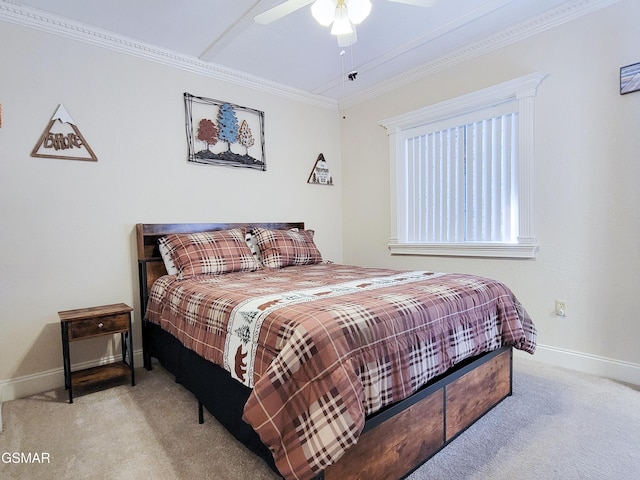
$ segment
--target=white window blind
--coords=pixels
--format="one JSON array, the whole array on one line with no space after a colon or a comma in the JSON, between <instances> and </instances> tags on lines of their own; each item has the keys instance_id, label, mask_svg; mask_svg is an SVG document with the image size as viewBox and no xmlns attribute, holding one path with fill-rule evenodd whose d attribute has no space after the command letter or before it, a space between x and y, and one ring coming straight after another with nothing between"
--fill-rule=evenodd
<instances>
[{"instance_id":1,"label":"white window blind","mask_svg":"<svg viewBox=\"0 0 640 480\"><path fill-rule=\"evenodd\" d=\"M518 113L509 113L491 118L405 138L405 159L403 176L407 179L404 190L405 214L407 218L402 222L406 227L405 237L407 242L446 243L473 242L517 242L518 221L517 126Z\"/></svg>"},{"instance_id":2,"label":"white window blind","mask_svg":"<svg viewBox=\"0 0 640 480\"><path fill-rule=\"evenodd\" d=\"M533 168L534 164L534 101L538 86L547 75L536 73L382 121L389 134L391 186L391 236L389 247L393 254L485 256L533 258L538 248L535 232Z\"/></svg>"}]
</instances>

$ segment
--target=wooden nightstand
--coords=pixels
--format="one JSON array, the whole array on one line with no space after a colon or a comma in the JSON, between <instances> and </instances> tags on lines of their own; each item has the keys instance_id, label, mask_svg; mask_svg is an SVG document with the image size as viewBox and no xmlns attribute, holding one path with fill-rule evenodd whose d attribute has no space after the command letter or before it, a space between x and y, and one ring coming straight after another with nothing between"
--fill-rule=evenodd
<instances>
[{"instance_id":1,"label":"wooden nightstand","mask_svg":"<svg viewBox=\"0 0 640 480\"><path fill-rule=\"evenodd\" d=\"M73 387L83 386L122 376L131 375L131 386L135 385L133 358L133 344L131 322L131 312L134 308L122 303L109 305L78 309L58 312L61 323L62 342L65 386L69 393L69 403L73 403ZM111 335L121 333L122 355L122 362L116 362L73 372L71 370L70 352L69 343L89 338L105 335Z\"/></svg>"}]
</instances>

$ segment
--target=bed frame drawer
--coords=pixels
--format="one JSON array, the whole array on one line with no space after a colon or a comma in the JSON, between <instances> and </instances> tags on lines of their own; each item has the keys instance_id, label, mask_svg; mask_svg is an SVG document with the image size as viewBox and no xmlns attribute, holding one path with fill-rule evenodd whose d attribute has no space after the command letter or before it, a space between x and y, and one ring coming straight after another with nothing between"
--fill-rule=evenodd
<instances>
[{"instance_id":1,"label":"bed frame drawer","mask_svg":"<svg viewBox=\"0 0 640 480\"><path fill-rule=\"evenodd\" d=\"M346 452L339 462L327 468L324 473L324 480L337 480L350 479L375 480L399 479L444 446L443 403L444 389L441 388L428 396L422 402L416 403L389 420L363 433L356 444Z\"/></svg>"},{"instance_id":2,"label":"bed frame drawer","mask_svg":"<svg viewBox=\"0 0 640 480\"><path fill-rule=\"evenodd\" d=\"M500 353L490 361L467 373L446 387L446 437L447 443L468 427L502 400L511 394L512 389L511 382L511 350Z\"/></svg>"},{"instance_id":3,"label":"bed frame drawer","mask_svg":"<svg viewBox=\"0 0 640 480\"><path fill-rule=\"evenodd\" d=\"M316 480L385 480L402 478L426 461L512 392L512 350L507 346L483 355L469 362L465 362L432 383L424 389L386 411L377 415L366 423L376 425L365 429L356 445L352 447L334 464L328 467Z\"/></svg>"}]
</instances>

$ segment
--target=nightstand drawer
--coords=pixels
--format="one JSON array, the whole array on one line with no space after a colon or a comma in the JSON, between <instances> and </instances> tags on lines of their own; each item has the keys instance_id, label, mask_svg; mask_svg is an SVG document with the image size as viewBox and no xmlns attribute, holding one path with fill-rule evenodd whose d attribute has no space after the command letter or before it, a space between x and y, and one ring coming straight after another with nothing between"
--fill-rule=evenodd
<instances>
[{"instance_id":1,"label":"nightstand drawer","mask_svg":"<svg viewBox=\"0 0 640 480\"><path fill-rule=\"evenodd\" d=\"M128 331L129 327L129 321L130 317L129 313L110 315L74 321L69 323L69 341L112 333Z\"/></svg>"}]
</instances>

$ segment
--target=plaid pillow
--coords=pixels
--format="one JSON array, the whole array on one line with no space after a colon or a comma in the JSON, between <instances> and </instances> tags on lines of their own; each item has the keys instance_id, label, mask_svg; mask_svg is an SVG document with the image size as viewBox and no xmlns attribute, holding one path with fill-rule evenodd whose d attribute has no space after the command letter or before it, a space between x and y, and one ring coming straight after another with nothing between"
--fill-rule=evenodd
<instances>
[{"instance_id":1,"label":"plaid pillow","mask_svg":"<svg viewBox=\"0 0 640 480\"><path fill-rule=\"evenodd\" d=\"M252 271L260 269L261 265L254 257L245 240L245 234L244 229L236 229L186 234L171 234L159 239L159 243L165 248L177 269L179 278L184 278L196 275L209 274L214 275L239 271Z\"/></svg>"},{"instance_id":2,"label":"plaid pillow","mask_svg":"<svg viewBox=\"0 0 640 480\"><path fill-rule=\"evenodd\" d=\"M262 256L262 261L263 265L269 268L280 268L293 265L301 265L321 263L322 257L313 240L314 230L272 230L260 228L254 228L253 233L256 238L258 246Z\"/></svg>"}]
</instances>

